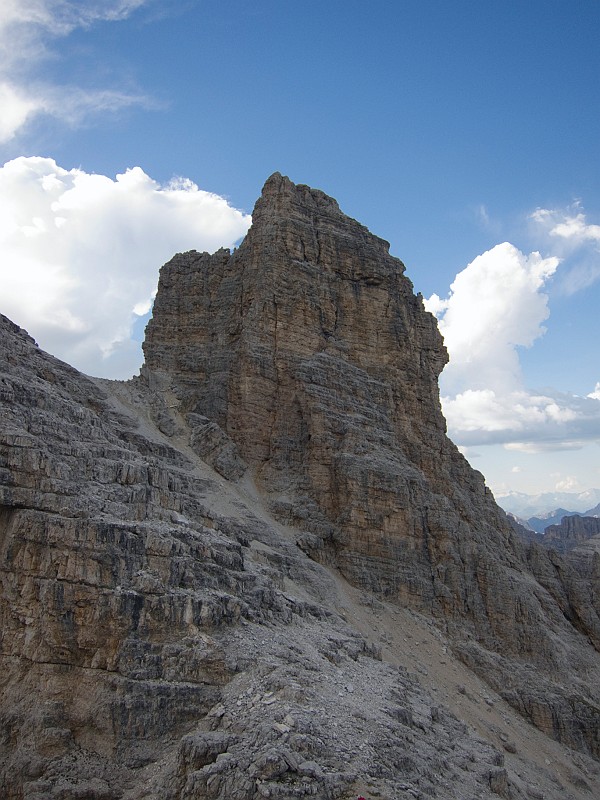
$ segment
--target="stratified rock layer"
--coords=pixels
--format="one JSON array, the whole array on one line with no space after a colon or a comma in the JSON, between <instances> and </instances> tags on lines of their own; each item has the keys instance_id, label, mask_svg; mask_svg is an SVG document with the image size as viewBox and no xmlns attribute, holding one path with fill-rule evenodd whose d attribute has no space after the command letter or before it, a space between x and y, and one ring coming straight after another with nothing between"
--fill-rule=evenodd
<instances>
[{"instance_id":1,"label":"stratified rock layer","mask_svg":"<svg viewBox=\"0 0 600 800\"><path fill-rule=\"evenodd\" d=\"M547 547L552 548L563 554L582 544L593 537L600 536L600 518L576 515L563 517L561 523L548 526L545 530L542 542Z\"/></svg>"},{"instance_id":2,"label":"stratified rock layer","mask_svg":"<svg viewBox=\"0 0 600 800\"><path fill-rule=\"evenodd\" d=\"M334 199L276 174L268 180L254 211L252 227L238 251L179 255L163 267L153 315L146 333L144 378L151 385L169 385L180 414L199 413L215 421L232 440L254 472L278 518L303 530L298 544L316 560L337 567L354 584L432 614L457 635L464 658L535 721L541 719L530 702L529 692L548 704L550 718L559 707L561 724L541 722L542 727L570 744L599 754L599 716L595 693L583 678L597 659L588 642L600 643L600 627L596 610L572 581L538 564L544 588L535 583L519 539L482 481L446 436L436 379L448 359L434 318L424 310L399 260L389 255L388 244L342 213ZM555 700L554 680L561 680L565 656L556 649L556 637L573 656L569 682L574 688L567 704ZM503 668L489 666L499 652L506 660Z\"/></svg>"},{"instance_id":3,"label":"stratified rock layer","mask_svg":"<svg viewBox=\"0 0 600 800\"><path fill-rule=\"evenodd\" d=\"M151 422L160 400L137 387L91 380L40 351L24 332L0 315L0 624L0 796L9 800L239 800L306 798L353 800L359 795L407 800L423 794L460 799L511 792L523 799L537 786L569 788L571 798L584 798L577 786L595 785L597 767L582 757L578 763L557 750L557 765L569 775L567 782L547 770L540 755L504 766L503 742L516 752L508 711L499 709L482 739L444 704L441 686L437 698L423 688L402 661L427 673L405 634L422 642L425 659L455 662L425 620L401 618L370 595L358 595L296 547L293 532L274 523L253 491L226 484L185 441L195 436L182 417L174 422L186 437L174 433L169 441ZM472 714L479 702L502 703L455 664L447 688L459 681Z\"/></svg>"},{"instance_id":4,"label":"stratified rock layer","mask_svg":"<svg viewBox=\"0 0 600 800\"><path fill-rule=\"evenodd\" d=\"M317 536L305 538L305 545L322 562L332 561L358 584L446 611L449 600L462 615L466 601L442 586L457 581L464 587L451 552L441 558L446 575L434 585L430 576L431 549L444 549L448 530L469 523L492 541L501 558L511 532L486 490L481 476L473 471L446 437L436 379L448 359L434 318L425 311L398 259L389 256L388 244L342 213L334 199L276 174L269 179L253 213L253 227L237 252L179 254L163 268L153 316L146 333L144 376L154 385L167 384L176 394L181 414L199 413L213 420L232 438L268 493L277 516Z\"/></svg>"},{"instance_id":5,"label":"stratified rock layer","mask_svg":"<svg viewBox=\"0 0 600 800\"><path fill-rule=\"evenodd\" d=\"M141 378L126 384L89 379L39 350L23 331L0 316L0 795L10 800L257 800L262 797L371 798L584 798L600 792L599 757L598 554L589 550L569 562L553 551L520 543L483 483L445 436L436 380L447 358L436 326L385 243L342 214L334 199L274 174L256 205L252 229L237 252L179 254L164 267L145 346L146 362ZM514 709L554 740L581 751L576 756L525 723Z\"/></svg>"}]
</instances>

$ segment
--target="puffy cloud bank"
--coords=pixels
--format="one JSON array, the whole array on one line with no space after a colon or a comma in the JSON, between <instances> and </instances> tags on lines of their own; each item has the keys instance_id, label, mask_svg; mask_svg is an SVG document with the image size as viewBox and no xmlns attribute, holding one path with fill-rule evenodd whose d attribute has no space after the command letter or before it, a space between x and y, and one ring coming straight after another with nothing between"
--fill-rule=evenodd
<instances>
[{"instance_id":1,"label":"puffy cloud bank","mask_svg":"<svg viewBox=\"0 0 600 800\"><path fill-rule=\"evenodd\" d=\"M449 390L467 386L473 389L505 390L518 388L522 380L516 346L528 347L545 332L542 324L549 314L546 294L540 291L559 265L557 258L542 259L538 252L526 256L511 244L505 242L479 256L457 275L446 300L442 300L435 295L427 301L427 308L438 316L440 329L452 359L444 373L444 387Z\"/></svg>"},{"instance_id":2,"label":"puffy cloud bank","mask_svg":"<svg viewBox=\"0 0 600 800\"><path fill-rule=\"evenodd\" d=\"M117 22L125 19L138 9L147 4L149 0L87 0L83 3L72 0L2 0L0 6L0 144L11 140L34 117L45 114L58 118L69 124L76 124L91 113L114 111L133 105L152 105L143 94L108 88L88 88L52 85L39 76L40 67L51 54L49 44L67 36L76 29L86 29L99 22Z\"/></svg>"},{"instance_id":3,"label":"puffy cloud bank","mask_svg":"<svg viewBox=\"0 0 600 800\"><path fill-rule=\"evenodd\" d=\"M457 275L446 300L434 295L426 301L426 307L437 316L451 360L441 376L442 403L450 434L459 445L467 446L502 443L511 449L534 452L550 449L576 448L591 440L600 439L600 395L599 386L586 397L556 392L540 394L529 391L523 385L518 348L531 346L545 331L543 324L549 315L548 297L544 289L557 270L559 257L542 258L536 251L527 256L509 243L503 243L479 256Z\"/></svg>"},{"instance_id":4,"label":"puffy cloud bank","mask_svg":"<svg viewBox=\"0 0 600 800\"><path fill-rule=\"evenodd\" d=\"M0 281L0 311L30 332L42 347L90 375L118 378L130 377L139 368L142 359L140 343L132 340L133 324L150 309L160 266L176 252L192 249L212 251L233 245L248 229L251 217L231 207L224 198L201 190L190 181L181 179L161 187L137 166L113 178L59 167L51 158L19 157L0 168Z\"/></svg>"}]
</instances>

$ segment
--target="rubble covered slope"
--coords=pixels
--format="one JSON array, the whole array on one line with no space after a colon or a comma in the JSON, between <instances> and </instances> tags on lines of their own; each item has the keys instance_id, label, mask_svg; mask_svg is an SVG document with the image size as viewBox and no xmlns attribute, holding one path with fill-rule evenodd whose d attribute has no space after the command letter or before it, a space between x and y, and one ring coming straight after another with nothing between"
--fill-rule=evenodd
<instances>
[{"instance_id":1,"label":"rubble covered slope","mask_svg":"<svg viewBox=\"0 0 600 800\"><path fill-rule=\"evenodd\" d=\"M248 236L235 252L180 254L163 267L140 378L124 383L91 379L41 351L29 336L4 317L0 318L0 692L0 796L11 798L169 799L340 798L589 798L600 792L598 554L592 547L573 558L520 542L483 483L446 437L436 383L447 357L435 323L384 242L344 215L328 196L276 174L265 184Z\"/></svg>"}]
</instances>

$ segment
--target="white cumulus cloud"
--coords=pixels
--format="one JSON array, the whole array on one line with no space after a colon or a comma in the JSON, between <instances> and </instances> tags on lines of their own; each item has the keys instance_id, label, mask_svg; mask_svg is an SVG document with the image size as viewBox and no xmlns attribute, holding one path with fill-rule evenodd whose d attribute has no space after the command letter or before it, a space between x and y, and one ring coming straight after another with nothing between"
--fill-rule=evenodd
<instances>
[{"instance_id":1,"label":"white cumulus cloud","mask_svg":"<svg viewBox=\"0 0 600 800\"><path fill-rule=\"evenodd\" d=\"M479 256L456 276L447 299L442 300L436 295L426 301L426 307L438 317L439 326L451 359L444 372L444 390L457 392L461 388L503 392L520 387L521 375L516 346L529 347L544 331L542 324L548 316L547 296L540 290L554 273L559 263L557 258L542 258L538 252L526 256L510 243L503 243Z\"/></svg>"},{"instance_id":2,"label":"white cumulus cloud","mask_svg":"<svg viewBox=\"0 0 600 800\"><path fill-rule=\"evenodd\" d=\"M568 211L544 209L539 208L531 215L532 219L545 227L549 230L550 235L581 242L588 240L600 242L600 225L588 223L579 203L575 203L573 207Z\"/></svg>"},{"instance_id":3,"label":"white cumulus cloud","mask_svg":"<svg viewBox=\"0 0 600 800\"><path fill-rule=\"evenodd\" d=\"M192 249L213 251L222 246L232 246L248 229L251 217L231 207L222 197L201 190L191 181L182 178L162 187L136 166L113 178L76 169L66 170L47 157L20 157L0 167L0 279L0 311L30 332L42 347L91 375L129 378L141 364L141 346L131 338L135 320L149 310L156 287L159 267L176 252Z\"/></svg>"},{"instance_id":4,"label":"white cumulus cloud","mask_svg":"<svg viewBox=\"0 0 600 800\"><path fill-rule=\"evenodd\" d=\"M585 488L580 483L577 477L573 476L567 476L563 479L558 481L555 486L555 491L568 492L581 492Z\"/></svg>"},{"instance_id":5,"label":"white cumulus cloud","mask_svg":"<svg viewBox=\"0 0 600 800\"><path fill-rule=\"evenodd\" d=\"M545 449L578 448L588 441L600 438L600 386L586 397L556 392L535 393L524 387L519 358L519 348L529 347L545 332L544 323L549 316L548 297L544 290L556 272L559 262L557 257L544 258L537 252L526 255L509 243L503 243L479 256L457 275L446 300L434 295L424 304L436 316L451 359L440 379L443 409L452 439L464 446L504 443L508 448L524 452L539 452Z\"/></svg>"}]
</instances>

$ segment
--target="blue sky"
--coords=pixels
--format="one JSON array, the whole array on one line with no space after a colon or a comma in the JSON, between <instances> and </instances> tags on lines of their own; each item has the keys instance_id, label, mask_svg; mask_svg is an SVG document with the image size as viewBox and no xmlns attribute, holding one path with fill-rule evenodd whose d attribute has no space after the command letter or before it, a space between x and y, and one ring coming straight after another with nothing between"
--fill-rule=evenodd
<instances>
[{"instance_id":1,"label":"blue sky","mask_svg":"<svg viewBox=\"0 0 600 800\"><path fill-rule=\"evenodd\" d=\"M168 3L157 0L5 0L0 11L0 181L0 309L30 331L42 346L89 373L122 377L138 368L140 333L156 282L158 267L177 250L228 247L242 236L263 182L275 169L335 196L343 210L391 242L391 252L405 262L408 275L438 315L453 360L440 381L450 433L495 492L578 491L600 485L600 367L598 360L600 281L600 54L600 4L595 0L455 0L384 1L186 0Z\"/></svg>"}]
</instances>

